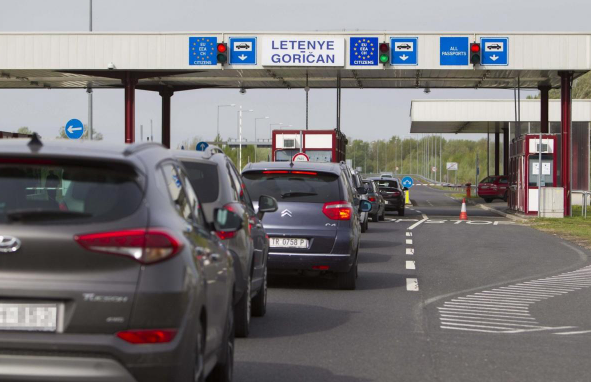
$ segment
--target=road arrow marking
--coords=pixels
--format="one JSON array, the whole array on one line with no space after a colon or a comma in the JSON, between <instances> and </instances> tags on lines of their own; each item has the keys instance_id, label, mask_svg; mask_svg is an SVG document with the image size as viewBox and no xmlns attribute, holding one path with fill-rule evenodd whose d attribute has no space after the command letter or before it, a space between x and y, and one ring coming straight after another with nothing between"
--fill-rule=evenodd
<instances>
[{"instance_id":1,"label":"road arrow marking","mask_svg":"<svg viewBox=\"0 0 591 382\"><path fill-rule=\"evenodd\" d=\"M400 59L404 61L405 61L410 57L404 54L401 56L400 55Z\"/></svg>"},{"instance_id":2,"label":"road arrow marking","mask_svg":"<svg viewBox=\"0 0 591 382\"><path fill-rule=\"evenodd\" d=\"M494 61L498 60L499 58L500 57L496 55L492 55L490 58Z\"/></svg>"},{"instance_id":3,"label":"road arrow marking","mask_svg":"<svg viewBox=\"0 0 591 382\"><path fill-rule=\"evenodd\" d=\"M238 56L239 59L243 61L249 57L243 54L240 56Z\"/></svg>"},{"instance_id":4,"label":"road arrow marking","mask_svg":"<svg viewBox=\"0 0 591 382\"><path fill-rule=\"evenodd\" d=\"M70 134L73 134L74 131L78 131L82 130L82 127L80 127L74 128L72 124L71 126L68 127L67 130Z\"/></svg>"}]
</instances>

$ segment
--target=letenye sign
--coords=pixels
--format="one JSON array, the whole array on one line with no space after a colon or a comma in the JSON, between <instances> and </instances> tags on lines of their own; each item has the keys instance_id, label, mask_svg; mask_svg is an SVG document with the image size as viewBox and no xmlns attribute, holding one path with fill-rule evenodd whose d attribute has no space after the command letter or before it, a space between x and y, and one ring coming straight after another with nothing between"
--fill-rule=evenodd
<instances>
[{"instance_id":1,"label":"letenye sign","mask_svg":"<svg viewBox=\"0 0 591 382\"><path fill-rule=\"evenodd\" d=\"M275 36L271 37L265 37L262 42L262 66L331 66L333 67L344 66L345 49L344 46L344 38L331 38L319 36L308 36L304 37L290 36Z\"/></svg>"}]
</instances>

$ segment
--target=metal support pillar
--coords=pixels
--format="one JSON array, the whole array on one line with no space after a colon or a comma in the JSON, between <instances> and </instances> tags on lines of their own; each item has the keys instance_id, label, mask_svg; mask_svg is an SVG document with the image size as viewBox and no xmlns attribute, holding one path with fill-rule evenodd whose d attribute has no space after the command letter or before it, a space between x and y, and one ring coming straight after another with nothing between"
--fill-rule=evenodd
<instances>
[{"instance_id":1,"label":"metal support pillar","mask_svg":"<svg viewBox=\"0 0 591 382\"><path fill-rule=\"evenodd\" d=\"M341 75L339 70L337 73L337 89L336 87L337 93L336 91L337 98L336 119L336 129L340 132L341 104Z\"/></svg>"},{"instance_id":2,"label":"metal support pillar","mask_svg":"<svg viewBox=\"0 0 591 382\"><path fill-rule=\"evenodd\" d=\"M171 118L171 98L175 92L171 90L165 90L158 92L162 98L162 143L165 147L170 148L171 126L170 122Z\"/></svg>"},{"instance_id":3,"label":"metal support pillar","mask_svg":"<svg viewBox=\"0 0 591 382\"><path fill-rule=\"evenodd\" d=\"M495 131L494 136L494 158L495 156L494 163L494 175L497 176L501 174L499 172L500 168L500 135L499 131Z\"/></svg>"},{"instance_id":4,"label":"metal support pillar","mask_svg":"<svg viewBox=\"0 0 591 382\"><path fill-rule=\"evenodd\" d=\"M509 146L510 142L509 141L509 135L508 128L503 128L503 175L508 176L509 174Z\"/></svg>"},{"instance_id":5,"label":"metal support pillar","mask_svg":"<svg viewBox=\"0 0 591 382\"><path fill-rule=\"evenodd\" d=\"M129 144L135 142L135 90L137 83L137 79L128 71L123 82L125 90L125 143Z\"/></svg>"},{"instance_id":6,"label":"metal support pillar","mask_svg":"<svg viewBox=\"0 0 591 382\"><path fill-rule=\"evenodd\" d=\"M561 79L561 118L562 152L562 169L561 173L562 183L564 190L564 216L571 216L571 129L571 107L572 109L571 93L573 74L572 72L559 72Z\"/></svg>"},{"instance_id":7,"label":"metal support pillar","mask_svg":"<svg viewBox=\"0 0 591 382\"><path fill-rule=\"evenodd\" d=\"M541 98L541 108L540 123L541 133L545 134L549 133L549 94L550 86L541 86L539 87Z\"/></svg>"}]
</instances>

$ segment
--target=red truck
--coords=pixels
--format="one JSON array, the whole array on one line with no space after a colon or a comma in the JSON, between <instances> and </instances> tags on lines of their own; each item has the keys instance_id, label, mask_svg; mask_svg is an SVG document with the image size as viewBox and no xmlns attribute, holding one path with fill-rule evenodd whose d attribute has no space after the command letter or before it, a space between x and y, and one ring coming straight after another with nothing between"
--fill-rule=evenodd
<instances>
[{"instance_id":1,"label":"red truck","mask_svg":"<svg viewBox=\"0 0 591 382\"><path fill-rule=\"evenodd\" d=\"M343 133L335 129L336 130L273 130L272 135L272 161L290 161L295 154L302 152L306 154L311 162L333 162L337 163L345 160L346 153L347 139Z\"/></svg>"}]
</instances>

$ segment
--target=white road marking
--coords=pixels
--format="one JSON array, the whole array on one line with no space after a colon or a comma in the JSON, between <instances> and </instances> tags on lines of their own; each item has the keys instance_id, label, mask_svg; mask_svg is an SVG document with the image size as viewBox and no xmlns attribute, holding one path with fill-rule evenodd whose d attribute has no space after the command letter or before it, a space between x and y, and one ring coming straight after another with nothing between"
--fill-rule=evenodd
<instances>
[{"instance_id":1,"label":"white road marking","mask_svg":"<svg viewBox=\"0 0 591 382\"><path fill-rule=\"evenodd\" d=\"M414 249L412 248L406 248L406 255L414 255Z\"/></svg>"},{"instance_id":2,"label":"white road marking","mask_svg":"<svg viewBox=\"0 0 591 382\"><path fill-rule=\"evenodd\" d=\"M528 315L518 314L517 315L513 314L506 314L491 312L485 312L487 313L481 312L461 309L447 308L438 308L440 312L451 314L458 314L472 316L497 317L504 318L508 318L528 320L534 320L536 319Z\"/></svg>"},{"instance_id":3,"label":"white road marking","mask_svg":"<svg viewBox=\"0 0 591 382\"><path fill-rule=\"evenodd\" d=\"M528 318L524 317L522 318L518 317L506 318L492 318L498 316L493 316L491 317L487 317L483 318L479 317L473 317L474 318L479 318L491 321L507 322L524 323L537 323L537 321L530 321L534 318ZM441 317L452 318L459 318L461 319L472 318L472 317L468 317L464 315L444 314L441 314Z\"/></svg>"},{"instance_id":4,"label":"white road marking","mask_svg":"<svg viewBox=\"0 0 591 382\"><path fill-rule=\"evenodd\" d=\"M415 228L427 220L427 219L423 218L425 219L423 219L412 225L407 229L410 230L411 230Z\"/></svg>"},{"instance_id":5,"label":"white road marking","mask_svg":"<svg viewBox=\"0 0 591 382\"><path fill-rule=\"evenodd\" d=\"M586 330L582 331L577 331L565 332L555 333L553 334L561 335L565 335L582 334L591 333L591 330Z\"/></svg>"},{"instance_id":6,"label":"white road marking","mask_svg":"<svg viewBox=\"0 0 591 382\"><path fill-rule=\"evenodd\" d=\"M444 310L463 311L481 313L497 313L505 315L514 315L519 316L530 317L532 316L528 313L522 313L503 311L493 311L485 309L476 308L464 307L441 307L437 309Z\"/></svg>"},{"instance_id":7,"label":"white road marking","mask_svg":"<svg viewBox=\"0 0 591 382\"><path fill-rule=\"evenodd\" d=\"M411 239L406 239L406 243L407 245L411 245L413 244L413 240Z\"/></svg>"},{"instance_id":8,"label":"white road marking","mask_svg":"<svg viewBox=\"0 0 591 382\"><path fill-rule=\"evenodd\" d=\"M406 232L406 236L408 237L412 237L412 232Z\"/></svg>"},{"instance_id":9,"label":"white road marking","mask_svg":"<svg viewBox=\"0 0 591 382\"><path fill-rule=\"evenodd\" d=\"M416 278L408 278L407 277L406 282L407 291L419 291L418 279Z\"/></svg>"},{"instance_id":10,"label":"white road marking","mask_svg":"<svg viewBox=\"0 0 591 382\"><path fill-rule=\"evenodd\" d=\"M409 270L415 270L416 268L415 261L408 261L407 259L406 264L406 269Z\"/></svg>"},{"instance_id":11,"label":"white road marking","mask_svg":"<svg viewBox=\"0 0 591 382\"><path fill-rule=\"evenodd\" d=\"M469 320L463 319L441 318L442 321L450 321L443 324L452 325L460 325L456 323L475 323L488 324L499 325L521 327L533 327L537 328L541 327L538 325L518 324L518 323L494 321Z\"/></svg>"},{"instance_id":12,"label":"white road marking","mask_svg":"<svg viewBox=\"0 0 591 382\"><path fill-rule=\"evenodd\" d=\"M415 212L419 213L423 213L421 211L418 210Z\"/></svg>"},{"instance_id":13,"label":"white road marking","mask_svg":"<svg viewBox=\"0 0 591 382\"><path fill-rule=\"evenodd\" d=\"M444 302L444 306L448 307L465 308L472 308L481 310L485 310L507 312L528 312L528 307L523 308L513 307L497 307L478 304L460 303Z\"/></svg>"},{"instance_id":14,"label":"white road marking","mask_svg":"<svg viewBox=\"0 0 591 382\"><path fill-rule=\"evenodd\" d=\"M431 206L433 206L433 204L429 201L426 202Z\"/></svg>"}]
</instances>

